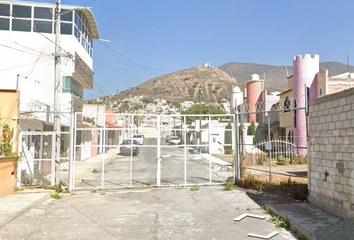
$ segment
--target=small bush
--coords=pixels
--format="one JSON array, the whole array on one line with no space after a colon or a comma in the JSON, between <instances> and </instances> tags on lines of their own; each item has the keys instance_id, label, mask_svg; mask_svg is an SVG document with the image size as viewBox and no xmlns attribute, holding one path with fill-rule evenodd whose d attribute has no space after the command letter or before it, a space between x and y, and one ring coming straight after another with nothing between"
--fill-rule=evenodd
<instances>
[{"instance_id":1,"label":"small bush","mask_svg":"<svg viewBox=\"0 0 354 240\"><path fill-rule=\"evenodd\" d=\"M224 191L232 191L233 189L233 182L226 182L224 187L223 190Z\"/></svg>"},{"instance_id":2,"label":"small bush","mask_svg":"<svg viewBox=\"0 0 354 240\"><path fill-rule=\"evenodd\" d=\"M281 155L277 157L276 160L277 164L280 165L287 165L288 163L288 162L287 158L285 158Z\"/></svg>"},{"instance_id":3,"label":"small bush","mask_svg":"<svg viewBox=\"0 0 354 240\"><path fill-rule=\"evenodd\" d=\"M62 197L57 193L53 193L55 194L51 194L51 198L57 199L61 199Z\"/></svg>"},{"instance_id":4,"label":"small bush","mask_svg":"<svg viewBox=\"0 0 354 240\"><path fill-rule=\"evenodd\" d=\"M197 185L193 186L190 190L191 191L198 191L199 190L199 186Z\"/></svg>"},{"instance_id":5,"label":"small bush","mask_svg":"<svg viewBox=\"0 0 354 240\"><path fill-rule=\"evenodd\" d=\"M225 154L227 154L232 155L233 153L233 149L225 149Z\"/></svg>"},{"instance_id":6,"label":"small bush","mask_svg":"<svg viewBox=\"0 0 354 240\"><path fill-rule=\"evenodd\" d=\"M300 155L294 155L291 159L291 164L307 164L307 158Z\"/></svg>"}]
</instances>

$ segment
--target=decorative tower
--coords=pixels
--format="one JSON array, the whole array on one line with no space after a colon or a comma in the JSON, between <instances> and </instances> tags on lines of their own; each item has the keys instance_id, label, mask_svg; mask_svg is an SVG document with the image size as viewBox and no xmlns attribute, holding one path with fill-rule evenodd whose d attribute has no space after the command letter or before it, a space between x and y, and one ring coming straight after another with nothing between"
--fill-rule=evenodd
<instances>
[{"instance_id":1,"label":"decorative tower","mask_svg":"<svg viewBox=\"0 0 354 240\"><path fill-rule=\"evenodd\" d=\"M260 121L257 121L256 108L256 104L261 101L261 94L264 89L264 80L259 78L259 75L255 74L251 74L251 80L246 83L247 85L247 100L248 108L249 112L252 112L249 116L248 122L250 123L253 121L256 123Z\"/></svg>"},{"instance_id":2,"label":"decorative tower","mask_svg":"<svg viewBox=\"0 0 354 240\"><path fill-rule=\"evenodd\" d=\"M239 87L237 86L233 86L232 89L232 93L230 99L231 104L230 105L231 109L231 113L234 113L234 108L237 107L236 104L239 105L243 104L243 93Z\"/></svg>"},{"instance_id":3,"label":"decorative tower","mask_svg":"<svg viewBox=\"0 0 354 240\"><path fill-rule=\"evenodd\" d=\"M305 54L304 58L300 55L294 57L293 62L293 88L294 104L296 108L302 108L302 109L294 111L294 142L298 148L296 153L299 155L305 156L307 153L307 121L304 108L306 102L304 97L309 98L310 88L316 76L319 71L319 55L314 55L312 58L310 54Z\"/></svg>"}]
</instances>

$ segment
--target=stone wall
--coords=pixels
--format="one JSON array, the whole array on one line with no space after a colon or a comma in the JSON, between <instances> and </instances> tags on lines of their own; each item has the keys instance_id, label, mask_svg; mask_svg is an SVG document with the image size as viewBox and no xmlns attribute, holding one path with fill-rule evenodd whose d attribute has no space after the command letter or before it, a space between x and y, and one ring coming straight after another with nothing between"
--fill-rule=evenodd
<instances>
[{"instance_id":1,"label":"stone wall","mask_svg":"<svg viewBox=\"0 0 354 240\"><path fill-rule=\"evenodd\" d=\"M354 88L316 99L316 105L310 107L309 128L310 132L309 145L309 201L313 204L318 206L341 217L354 217L354 119Z\"/></svg>"},{"instance_id":2,"label":"stone wall","mask_svg":"<svg viewBox=\"0 0 354 240\"><path fill-rule=\"evenodd\" d=\"M93 72L87 64L81 59L77 53L75 53L75 74L79 76L87 85L88 90L89 89L93 89Z\"/></svg>"}]
</instances>

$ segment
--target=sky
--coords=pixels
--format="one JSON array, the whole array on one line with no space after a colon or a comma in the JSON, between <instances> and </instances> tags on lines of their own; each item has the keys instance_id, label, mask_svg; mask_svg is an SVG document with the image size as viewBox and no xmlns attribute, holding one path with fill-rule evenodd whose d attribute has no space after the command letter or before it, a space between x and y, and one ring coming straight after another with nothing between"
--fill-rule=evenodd
<instances>
[{"instance_id":1,"label":"sky","mask_svg":"<svg viewBox=\"0 0 354 240\"><path fill-rule=\"evenodd\" d=\"M347 55L351 66L354 62L354 20L351 15L351 11L354 7L354 0L167 0L61 0L61 4L84 6L90 7L96 19L101 40L102 39L111 41L94 41L93 67L94 73L94 89L85 91L85 100L96 98L112 94L135 87L153 78L181 70L202 65L210 62L211 66L219 67L231 62L253 63L280 66L292 66L294 56L308 54L318 54L321 62L333 61L347 64ZM55 0L32 0L32 2L55 3Z\"/></svg>"}]
</instances>

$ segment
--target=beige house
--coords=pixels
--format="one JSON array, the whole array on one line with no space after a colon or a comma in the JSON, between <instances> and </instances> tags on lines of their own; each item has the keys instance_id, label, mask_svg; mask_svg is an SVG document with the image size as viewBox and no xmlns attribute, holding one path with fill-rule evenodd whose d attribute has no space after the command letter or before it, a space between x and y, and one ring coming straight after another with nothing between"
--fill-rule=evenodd
<instances>
[{"instance_id":1,"label":"beige house","mask_svg":"<svg viewBox=\"0 0 354 240\"><path fill-rule=\"evenodd\" d=\"M1 130L3 130L3 125L7 124L14 130L13 133L14 134L12 140L13 151L17 153L17 147L18 125L18 94L17 90L0 90L0 112L1 116L0 125ZM16 163L17 159L13 157L0 156L0 198L7 195L11 193L16 185ZM1 135L0 140L2 136L2 131L0 133Z\"/></svg>"}]
</instances>

